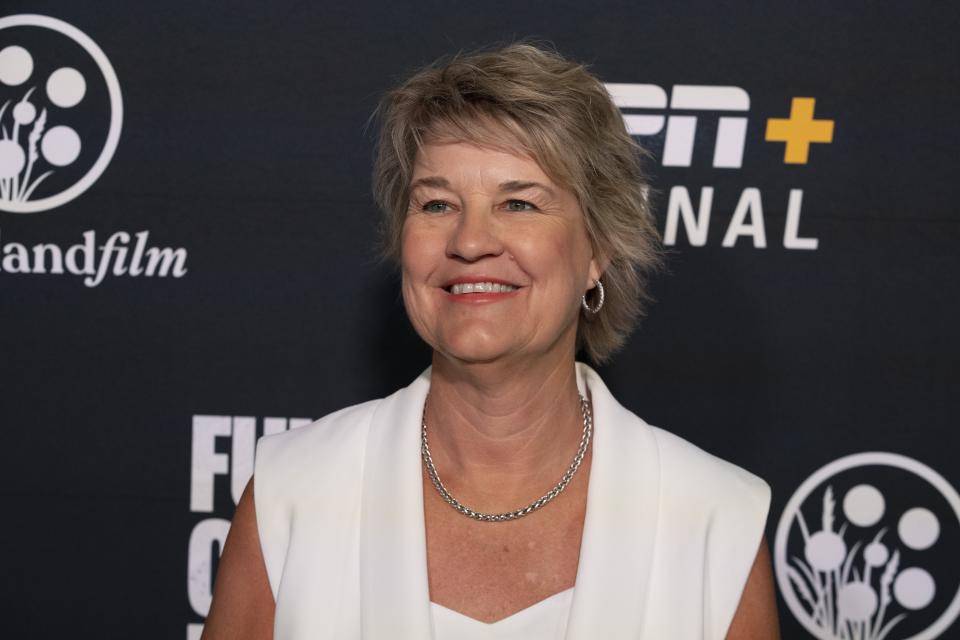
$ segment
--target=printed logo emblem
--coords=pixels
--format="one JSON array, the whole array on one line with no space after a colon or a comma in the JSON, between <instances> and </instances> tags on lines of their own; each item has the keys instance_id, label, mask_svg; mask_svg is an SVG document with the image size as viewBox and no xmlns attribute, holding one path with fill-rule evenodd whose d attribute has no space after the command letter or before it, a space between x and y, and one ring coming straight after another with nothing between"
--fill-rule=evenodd
<instances>
[{"instance_id":1,"label":"printed logo emblem","mask_svg":"<svg viewBox=\"0 0 960 640\"><path fill-rule=\"evenodd\" d=\"M712 151L711 168L726 171L743 171L749 135L751 96L744 88L726 85L674 85L668 88L645 83L606 83L607 90L621 113L627 132L638 139L666 168L690 169L700 165L693 173L701 173L708 158L697 156ZM833 143L835 121L815 115L817 101L811 97L792 97L788 117L766 117L763 141L783 149L783 163L787 165L807 165L812 154L811 146ZM670 186L663 229L663 245L676 246L682 228L690 247L707 246L709 238L721 238L710 226L718 219L714 212L714 185L700 185L698 201L694 188L681 184ZM751 240L754 249L766 249L768 245L766 218L770 210L770 197L764 198L760 188L746 184L756 184L750 176L730 214L721 216L727 223L719 245L725 248L734 248L742 238ZM776 198L783 210L782 247L791 250L818 250L819 237L801 234L801 209L805 194L801 188L790 188L785 199L781 185Z\"/></svg>"},{"instance_id":2,"label":"printed logo emblem","mask_svg":"<svg viewBox=\"0 0 960 640\"><path fill-rule=\"evenodd\" d=\"M694 115L670 115L635 113L624 113L623 117L628 133L634 136L657 136L667 124L662 159L663 166L691 167L698 118ZM669 104L672 109L702 111L740 112L745 114L750 108L750 98L746 91L738 87L725 86L675 85ZM748 120L744 115L732 116L721 116L719 120L712 166L719 168L741 168ZM607 83L606 87L619 109L651 109L666 110L668 106L667 92L659 86L650 84Z\"/></svg>"},{"instance_id":3,"label":"printed logo emblem","mask_svg":"<svg viewBox=\"0 0 960 640\"><path fill-rule=\"evenodd\" d=\"M665 129L661 164L667 167L691 167L698 124L698 115L714 112L725 114L718 117L712 164L713 168L738 169L742 167L751 97L743 88L733 86L695 85L674 85L670 95L659 85L626 83L605 83L615 104L621 109L627 132L634 136L643 137L659 136ZM814 118L815 98L795 96L791 102L789 118L768 118L764 139L768 142L785 143L784 164L807 164L811 143L830 144L833 140L834 120ZM637 112L651 109L660 111L683 112L669 114Z\"/></svg>"},{"instance_id":4,"label":"printed logo emblem","mask_svg":"<svg viewBox=\"0 0 960 640\"><path fill-rule=\"evenodd\" d=\"M17 213L30 213L51 209L71 201L86 190L97 180L111 160L119 139L123 113L119 83L110 62L97 44L80 30L58 19L36 15L15 15L0 18L0 178L0 210Z\"/></svg>"},{"instance_id":5,"label":"printed logo emblem","mask_svg":"<svg viewBox=\"0 0 960 640\"><path fill-rule=\"evenodd\" d=\"M786 506L777 529L773 554L778 586L792 614L813 636L822 640L932 640L948 629L960 612L960 574L955 549L960 540L960 495L941 475L922 463L899 454L872 452L843 457L821 468L801 485Z\"/></svg>"},{"instance_id":6,"label":"printed logo emblem","mask_svg":"<svg viewBox=\"0 0 960 640\"><path fill-rule=\"evenodd\" d=\"M814 119L815 99L794 97L791 104L790 117L785 119L775 118L768 119L765 139L769 142L785 142L784 163L789 164L807 164L811 143L832 143L834 122L830 120Z\"/></svg>"}]
</instances>

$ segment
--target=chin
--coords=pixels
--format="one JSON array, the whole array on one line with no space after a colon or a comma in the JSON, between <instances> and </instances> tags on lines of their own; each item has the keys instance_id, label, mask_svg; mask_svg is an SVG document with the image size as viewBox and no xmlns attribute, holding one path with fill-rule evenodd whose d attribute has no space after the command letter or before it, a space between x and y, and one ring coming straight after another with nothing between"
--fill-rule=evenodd
<instances>
[{"instance_id":1,"label":"chin","mask_svg":"<svg viewBox=\"0 0 960 640\"><path fill-rule=\"evenodd\" d=\"M461 362L479 364L492 362L510 355L512 351L504 341L488 337L477 336L475 333L463 332L460 338L448 341L437 349L444 355ZM466 335L472 335L471 339L466 339Z\"/></svg>"}]
</instances>

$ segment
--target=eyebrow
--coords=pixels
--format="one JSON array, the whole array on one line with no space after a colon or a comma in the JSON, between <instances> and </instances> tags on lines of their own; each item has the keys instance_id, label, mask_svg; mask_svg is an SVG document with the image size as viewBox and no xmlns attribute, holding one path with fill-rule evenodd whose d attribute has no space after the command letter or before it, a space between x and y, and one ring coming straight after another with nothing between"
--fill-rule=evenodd
<instances>
[{"instance_id":1,"label":"eyebrow","mask_svg":"<svg viewBox=\"0 0 960 640\"><path fill-rule=\"evenodd\" d=\"M538 182L530 181L511 180L501 183L499 186L500 191L507 193L519 191L531 188L539 188L551 196L555 195L554 190L548 186ZM442 177L438 176L427 176L416 180L411 183L410 190L412 190L422 186L449 189L450 185L449 181Z\"/></svg>"},{"instance_id":2,"label":"eyebrow","mask_svg":"<svg viewBox=\"0 0 960 640\"><path fill-rule=\"evenodd\" d=\"M501 192L514 192L532 188L538 188L546 192L550 196L554 196L555 194L554 190L548 186L537 182L529 181L518 181L517 180L504 182L499 185Z\"/></svg>"},{"instance_id":3,"label":"eyebrow","mask_svg":"<svg viewBox=\"0 0 960 640\"><path fill-rule=\"evenodd\" d=\"M450 189L450 184L445 178L438 176L427 176L429 177L420 178L412 182L409 187L411 191L416 188L421 186Z\"/></svg>"}]
</instances>

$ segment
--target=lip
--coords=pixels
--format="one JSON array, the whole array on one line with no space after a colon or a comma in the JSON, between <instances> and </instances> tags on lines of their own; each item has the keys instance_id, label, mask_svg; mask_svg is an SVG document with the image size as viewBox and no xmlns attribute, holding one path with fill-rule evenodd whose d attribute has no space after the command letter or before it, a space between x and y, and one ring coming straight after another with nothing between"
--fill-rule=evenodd
<instances>
[{"instance_id":1,"label":"lip","mask_svg":"<svg viewBox=\"0 0 960 640\"><path fill-rule=\"evenodd\" d=\"M461 304L482 304L500 301L517 296L523 290L523 286L502 278L480 275L478 276L462 276L451 279L442 286L442 290L447 300ZM504 292L489 292L454 295L449 290L453 285L474 283L487 282L515 287L514 291Z\"/></svg>"},{"instance_id":2,"label":"lip","mask_svg":"<svg viewBox=\"0 0 960 640\"><path fill-rule=\"evenodd\" d=\"M454 278L447 281L440 286L445 290L449 290L453 285L460 284L487 282L504 285L512 286L519 289L523 286L514 282L500 278L482 275L477 276L463 276Z\"/></svg>"},{"instance_id":3,"label":"lip","mask_svg":"<svg viewBox=\"0 0 960 640\"><path fill-rule=\"evenodd\" d=\"M500 293L491 292L464 294L454 295L446 291L442 292L448 301L459 304L480 304L496 302L515 297L521 293L524 289L518 289L508 292L498 292Z\"/></svg>"}]
</instances>

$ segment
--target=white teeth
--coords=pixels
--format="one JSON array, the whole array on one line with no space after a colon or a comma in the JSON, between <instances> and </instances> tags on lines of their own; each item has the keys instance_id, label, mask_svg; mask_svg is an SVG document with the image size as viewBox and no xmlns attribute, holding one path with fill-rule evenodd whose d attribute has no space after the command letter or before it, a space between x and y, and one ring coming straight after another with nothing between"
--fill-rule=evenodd
<instances>
[{"instance_id":1,"label":"white teeth","mask_svg":"<svg viewBox=\"0 0 960 640\"><path fill-rule=\"evenodd\" d=\"M514 291L517 287L512 285L489 282L478 282L476 283L466 283L451 285L450 292L455 295L474 293L497 293Z\"/></svg>"}]
</instances>

